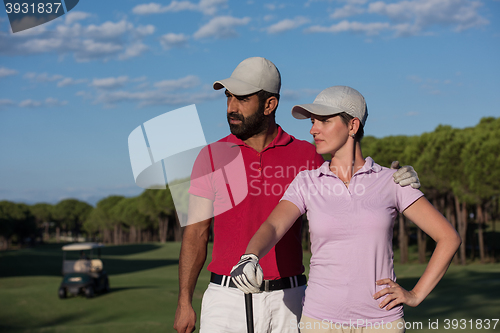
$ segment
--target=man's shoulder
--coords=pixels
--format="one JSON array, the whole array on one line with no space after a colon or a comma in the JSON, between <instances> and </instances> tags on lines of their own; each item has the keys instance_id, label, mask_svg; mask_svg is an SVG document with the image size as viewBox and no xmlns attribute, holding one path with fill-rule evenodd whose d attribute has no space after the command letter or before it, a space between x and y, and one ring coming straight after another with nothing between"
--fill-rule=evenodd
<instances>
[{"instance_id":1,"label":"man's shoulder","mask_svg":"<svg viewBox=\"0 0 500 333\"><path fill-rule=\"evenodd\" d=\"M234 145L240 145L238 146L244 145L244 142L236 137L235 135L231 134L228 135L216 141L215 143L230 143ZM213 145L213 144L214 143L210 144Z\"/></svg>"},{"instance_id":2,"label":"man's shoulder","mask_svg":"<svg viewBox=\"0 0 500 333\"><path fill-rule=\"evenodd\" d=\"M294 145L296 147L307 150L316 151L316 150L315 146L311 143L305 140L298 139L291 135L290 136L290 144Z\"/></svg>"},{"instance_id":3,"label":"man's shoulder","mask_svg":"<svg viewBox=\"0 0 500 333\"><path fill-rule=\"evenodd\" d=\"M228 135L216 141L217 142L229 142L230 140L231 135L232 134Z\"/></svg>"}]
</instances>

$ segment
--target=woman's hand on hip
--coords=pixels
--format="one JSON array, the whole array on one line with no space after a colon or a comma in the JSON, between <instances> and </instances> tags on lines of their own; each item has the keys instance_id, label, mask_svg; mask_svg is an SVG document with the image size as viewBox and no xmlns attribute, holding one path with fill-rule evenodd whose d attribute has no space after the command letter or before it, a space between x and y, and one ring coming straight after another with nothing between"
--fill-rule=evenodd
<instances>
[{"instance_id":1,"label":"woman's hand on hip","mask_svg":"<svg viewBox=\"0 0 500 333\"><path fill-rule=\"evenodd\" d=\"M388 287L374 294L373 297L374 299L378 299L383 296L386 295L385 299L379 304L379 307L382 308L386 307L386 311L391 309L399 304L405 304L412 307L415 307L421 303L418 297L414 291L408 291L392 280L388 278L376 281L376 285L386 285Z\"/></svg>"}]
</instances>

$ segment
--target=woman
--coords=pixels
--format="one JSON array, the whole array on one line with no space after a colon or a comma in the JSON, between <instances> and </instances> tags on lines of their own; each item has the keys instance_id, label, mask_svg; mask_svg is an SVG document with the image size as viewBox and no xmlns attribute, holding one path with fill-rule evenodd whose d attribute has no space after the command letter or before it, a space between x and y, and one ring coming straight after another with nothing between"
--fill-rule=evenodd
<instances>
[{"instance_id":1,"label":"woman","mask_svg":"<svg viewBox=\"0 0 500 333\"><path fill-rule=\"evenodd\" d=\"M392 181L393 170L381 167L369 157L363 158L360 144L367 115L366 103L363 96L354 89L344 86L335 86L323 90L312 104L295 106L292 110L293 117L300 119L311 118L312 126L310 132L313 136L318 154L330 153L333 160L325 162L319 169L299 173L287 190L280 202L250 241L245 253L231 273L236 285L245 292L257 292L262 276L258 262L281 238L301 215L307 212L311 237L311 258L309 279L301 321L298 325L302 332L343 332L342 328L355 332L369 332L372 328L377 332L404 332L403 305L416 306L421 303L443 277L461 241L457 233L447 220L425 199L421 191L408 187L401 187ZM397 284L393 266L392 235L393 225L398 212L402 213L436 241L436 248L425 271L413 289L408 291Z\"/></svg>"}]
</instances>

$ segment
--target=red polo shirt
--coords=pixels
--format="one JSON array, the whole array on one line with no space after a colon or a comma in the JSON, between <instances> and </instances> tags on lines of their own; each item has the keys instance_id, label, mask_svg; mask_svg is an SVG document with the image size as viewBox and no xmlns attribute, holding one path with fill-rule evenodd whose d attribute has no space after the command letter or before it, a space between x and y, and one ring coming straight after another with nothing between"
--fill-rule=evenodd
<instances>
[{"instance_id":1,"label":"red polo shirt","mask_svg":"<svg viewBox=\"0 0 500 333\"><path fill-rule=\"evenodd\" d=\"M234 177L234 170L219 175L222 180L216 181L217 176L213 171L219 168L218 162L213 159L213 153L206 154L210 147L199 155L192 172L198 176L192 177L189 193L214 200L214 243L212 257L208 270L217 274L230 275L230 271L245 251L250 239L276 206L291 182L300 171L315 169L321 166L324 161L321 155L317 154L314 146L308 142L296 139L285 132L278 125L278 133L274 140L260 153L249 146L232 134L218 141L219 144L224 142L235 151L224 155L233 155L222 163L230 163L237 154L242 157L240 165L245 167L246 182L240 180L236 188L229 178ZM303 273L301 237L301 224L299 219L269 253L260 260L265 279L277 279L297 275Z\"/></svg>"}]
</instances>

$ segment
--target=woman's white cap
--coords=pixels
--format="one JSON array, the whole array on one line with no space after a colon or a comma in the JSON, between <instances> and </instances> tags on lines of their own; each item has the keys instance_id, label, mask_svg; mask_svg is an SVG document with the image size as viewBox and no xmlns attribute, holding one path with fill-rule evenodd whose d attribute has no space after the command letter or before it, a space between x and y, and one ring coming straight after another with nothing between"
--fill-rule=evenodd
<instances>
[{"instance_id":1,"label":"woman's white cap","mask_svg":"<svg viewBox=\"0 0 500 333\"><path fill-rule=\"evenodd\" d=\"M298 119L303 119L310 118L312 114L323 116L335 115L344 112L359 119L362 125L364 126L368 113L366 103L364 97L356 90L347 86L334 86L325 89L319 93L312 104L307 104L297 105L292 108L292 115Z\"/></svg>"},{"instance_id":2,"label":"woman's white cap","mask_svg":"<svg viewBox=\"0 0 500 333\"><path fill-rule=\"evenodd\" d=\"M262 90L272 93L279 94L281 83L280 73L274 64L270 61L261 57L252 57L244 60L238 65L229 78L214 82L213 87L216 91L224 87L236 96L242 96L252 94Z\"/></svg>"}]
</instances>

